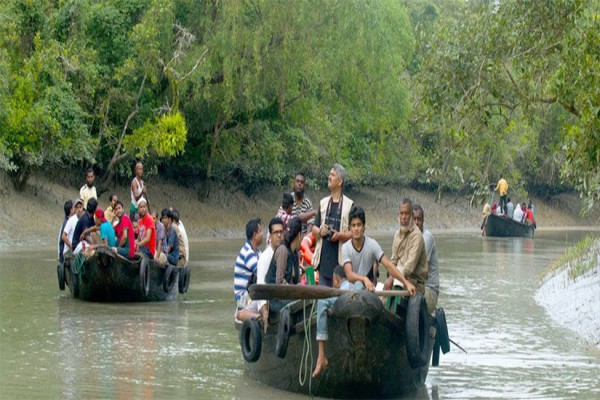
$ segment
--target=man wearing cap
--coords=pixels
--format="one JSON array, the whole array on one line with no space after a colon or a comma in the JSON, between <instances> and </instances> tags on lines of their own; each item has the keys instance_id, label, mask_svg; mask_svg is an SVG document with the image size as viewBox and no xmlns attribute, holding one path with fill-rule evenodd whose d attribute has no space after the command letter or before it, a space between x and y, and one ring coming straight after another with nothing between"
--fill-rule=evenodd
<instances>
[{"instance_id":1,"label":"man wearing cap","mask_svg":"<svg viewBox=\"0 0 600 400\"><path fill-rule=\"evenodd\" d=\"M156 235L154 222L147 209L147 200L142 196L137 203L137 210L140 216L140 219L138 223L139 234L137 242L138 251L150 259L153 259L156 251Z\"/></svg>"},{"instance_id":2,"label":"man wearing cap","mask_svg":"<svg viewBox=\"0 0 600 400\"><path fill-rule=\"evenodd\" d=\"M105 246L114 247L116 246L116 238L115 231L111 223L106 220L104 211L101 209L97 209L95 213L95 224L98 228L100 232L100 237L101 241Z\"/></svg>"},{"instance_id":3,"label":"man wearing cap","mask_svg":"<svg viewBox=\"0 0 600 400\"><path fill-rule=\"evenodd\" d=\"M63 254L63 258L68 252L72 253L74 249L73 245L74 233L77 224L79 220L83 213L83 200L79 198L74 200L73 213L68 220L62 232L61 238L64 243Z\"/></svg>"}]
</instances>

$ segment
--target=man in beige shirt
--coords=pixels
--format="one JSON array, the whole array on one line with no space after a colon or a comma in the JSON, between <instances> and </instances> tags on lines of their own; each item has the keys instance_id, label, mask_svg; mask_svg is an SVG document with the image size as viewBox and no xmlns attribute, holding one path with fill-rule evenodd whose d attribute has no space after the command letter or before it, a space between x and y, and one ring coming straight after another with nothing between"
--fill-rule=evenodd
<instances>
[{"instance_id":1,"label":"man in beige shirt","mask_svg":"<svg viewBox=\"0 0 600 400\"><path fill-rule=\"evenodd\" d=\"M425 293L425 286L428 276L428 264L424 240L420 230L416 225L413 219L413 207L411 199L405 198L400 202L398 217L400 225L400 229L395 233L393 243L391 261L410 282L416 286L418 292ZM396 283L391 275L386 281L385 288L390 289Z\"/></svg>"}]
</instances>

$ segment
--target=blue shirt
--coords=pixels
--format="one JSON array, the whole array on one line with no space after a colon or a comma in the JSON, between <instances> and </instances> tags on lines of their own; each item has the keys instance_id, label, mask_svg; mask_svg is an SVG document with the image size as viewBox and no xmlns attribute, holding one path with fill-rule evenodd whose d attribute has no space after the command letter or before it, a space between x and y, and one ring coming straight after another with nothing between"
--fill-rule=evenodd
<instances>
[{"instance_id":1,"label":"blue shirt","mask_svg":"<svg viewBox=\"0 0 600 400\"><path fill-rule=\"evenodd\" d=\"M116 245L116 235L114 229L111 224L108 221L104 222L100 225L100 236L102 240L107 239L107 245L110 247L115 247Z\"/></svg>"},{"instance_id":2,"label":"blue shirt","mask_svg":"<svg viewBox=\"0 0 600 400\"><path fill-rule=\"evenodd\" d=\"M179 253L180 249L179 244L177 233L173 225L171 225L166 233L164 241L163 239L164 246L163 246L165 254L172 255L173 258L179 260Z\"/></svg>"},{"instance_id":3,"label":"blue shirt","mask_svg":"<svg viewBox=\"0 0 600 400\"><path fill-rule=\"evenodd\" d=\"M236 300L239 300L247 291L248 282L250 277L257 267L258 259L261 253L259 249L255 252L249 240L248 240L242 248L236 259L234 270L234 292Z\"/></svg>"}]
</instances>

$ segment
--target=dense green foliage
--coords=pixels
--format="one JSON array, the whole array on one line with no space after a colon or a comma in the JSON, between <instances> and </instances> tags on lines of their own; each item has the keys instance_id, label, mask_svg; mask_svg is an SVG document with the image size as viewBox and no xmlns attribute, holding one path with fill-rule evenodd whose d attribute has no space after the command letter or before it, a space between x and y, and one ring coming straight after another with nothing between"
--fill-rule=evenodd
<instances>
[{"instance_id":1,"label":"dense green foliage","mask_svg":"<svg viewBox=\"0 0 600 400\"><path fill-rule=\"evenodd\" d=\"M134 160L141 157L156 171L187 185L218 180L251 193L262 185L286 183L293 171L304 170L313 183L323 183L332 162L345 164L354 185L396 183L422 185L443 193L468 194L475 201L486 197L488 184L504 174L518 198L533 190L545 194L574 187L584 194L590 208L600 196L600 0L489 1L439 0L363 0L331 1L237 0L227 1L173 0L8 0L0 6L0 166L21 188L33 169L94 165L105 188L118 177L129 177Z\"/></svg>"}]
</instances>

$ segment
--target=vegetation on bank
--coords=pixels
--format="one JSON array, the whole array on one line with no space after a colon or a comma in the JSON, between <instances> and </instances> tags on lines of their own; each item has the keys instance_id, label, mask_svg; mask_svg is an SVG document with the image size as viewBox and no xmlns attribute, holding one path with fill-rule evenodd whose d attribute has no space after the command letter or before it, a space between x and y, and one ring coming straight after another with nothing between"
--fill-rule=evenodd
<instances>
[{"instance_id":1,"label":"vegetation on bank","mask_svg":"<svg viewBox=\"0 0 600 400\"><path fill-rule=\"evenodd\" d=\"M334 161L346 166L353 185L406 184L435 191L439 200L447 192L480 200L488 196L488 185L502 174L508 179L515 197L525 198L528 191L544 196L575 187L591 209L600 194L600 0L517 1L405 0L292 1L264 0L203 1L199 0L6 0L0 4L0 168L9 174L16 188L23 189L33 171L81 170L95 166L100 192L129 179L135 158L143 159L149 172L188 186L200 182L210 191L211 181L252 194L265 185L282 185L295 170L304 170L316 186L325 184L324 173Z\"/></svg>"},{"instance_id":2,"label":"vegetation on bank","mask_svg":"<svg viewBox=\"0 0 600 400\"><path fill-rule=\"evenodd\" d=\"M587 236L577 244L567 249L550 267L550 271L556 271L563 268L567 268L569 277L572 281L585 274L594 268L598 266L600 254L600 241L597 237Z\"/></svg>"}]
</instances>

